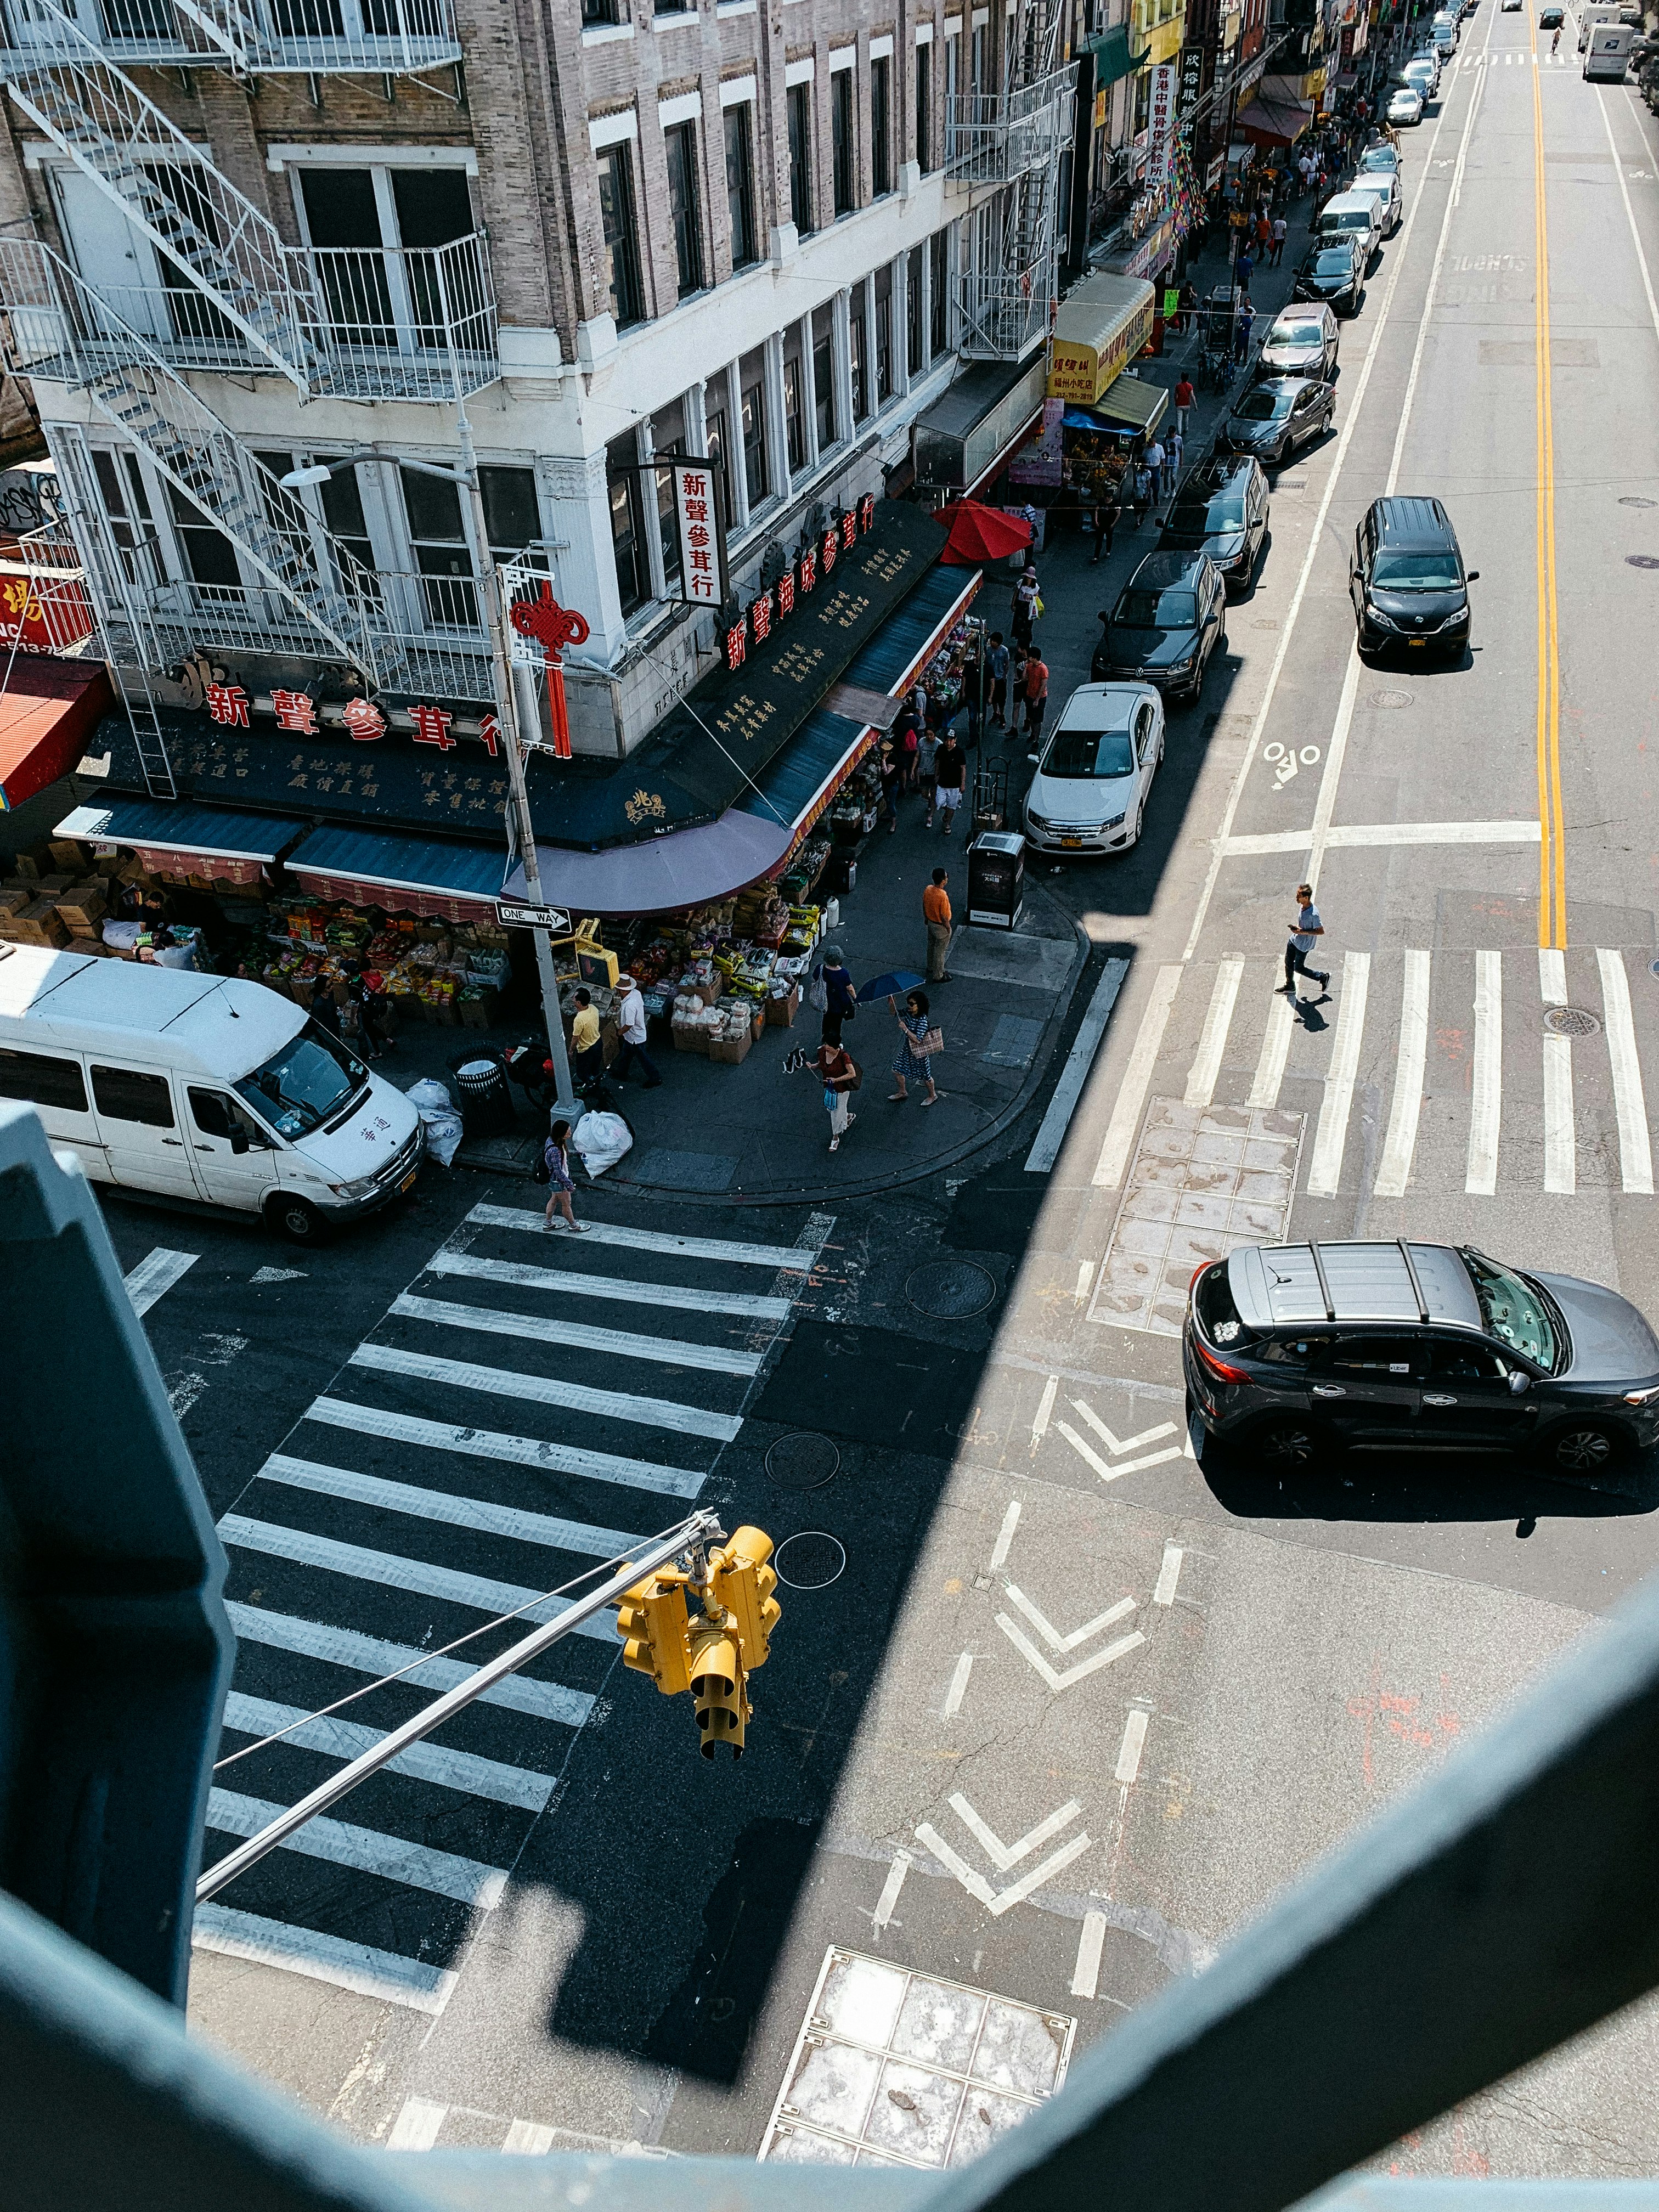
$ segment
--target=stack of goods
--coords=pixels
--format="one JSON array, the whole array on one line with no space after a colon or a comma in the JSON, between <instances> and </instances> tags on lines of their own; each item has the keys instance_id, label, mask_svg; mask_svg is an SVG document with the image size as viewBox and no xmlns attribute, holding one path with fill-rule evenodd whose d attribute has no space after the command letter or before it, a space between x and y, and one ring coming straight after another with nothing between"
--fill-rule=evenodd
<instances>
[{"instance_id":1,"label":"stack of goods","mask_svg":"<svg viewBox=\"0 0 1659 2212\"><path fill-rule=\"evenodd\" d=\"M676 1049L708 1056L713 1035L724 1030L724 1019L716 1005L707 1002L697 990L682 990L674 997L672 1010L672 1039Z\"/></svg>"},{"instance_id":2,"label":"stack of goods","mask_svg":"<svg viewBox=\"0 0 1659 2212\"><path fill-rule=\"evenodd\" d=\"M764 882L741 893L734 904L733 933L738 939L774 947L781 941L787 924L787 906L775 885Z\"/></svg>"},{"instance_id":3,"label":"stack of goods","mask_svg":"<svg viewBox=\"0 0 1659 2212\"><path fill-rule=\"evenodd\" d=\"M738 1064L747 1056L753 1040L755 1024L753 1003L746 999L722 1000L713 1011L716 1024L709 1029L707 1049L709 1059L727 1064Z\"/></svg>"}]
</instances>

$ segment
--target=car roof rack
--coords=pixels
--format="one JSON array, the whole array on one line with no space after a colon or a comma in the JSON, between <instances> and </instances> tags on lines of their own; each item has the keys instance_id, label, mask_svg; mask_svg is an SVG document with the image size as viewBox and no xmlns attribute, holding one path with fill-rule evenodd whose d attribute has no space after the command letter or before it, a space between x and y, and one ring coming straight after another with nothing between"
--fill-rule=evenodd
<instances>
[{"instance_id":1,"label":"car roof rack","mask_svg":"<svg viewBox=\"0 0 1659 2212\"><path fill-rule=\"evenodd\" d=\"M1322 1254L1317 1242L1310 1237L1309 1241L1309 1248L1322 1298L1327 1321L1334 1323L1337 1318Z\"/></svg>"},{"instance_id":2,"label":"car roof rack","mask_svg":"<svg viewBox=\"0 0 1659 2212\"><path fill-rule=\"evenodd\" d=\"M1419 1310L1419 1322L1425 1326L1429 1323L1431 1317L1426 1300L1410 1248L1406 1240L1402 1238L1396 1240L1404 1261Z\"/></svg>"}]
</instances>

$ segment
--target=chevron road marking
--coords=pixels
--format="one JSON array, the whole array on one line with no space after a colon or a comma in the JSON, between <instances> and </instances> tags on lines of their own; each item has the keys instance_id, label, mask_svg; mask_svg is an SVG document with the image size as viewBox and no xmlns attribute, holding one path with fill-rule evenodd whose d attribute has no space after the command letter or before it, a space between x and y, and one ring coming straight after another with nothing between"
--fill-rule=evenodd
<instances>
[{"instance_id":1,"label":"chevron road marking","mask_svg":"<svg viewBox=\"0 0 1659 2212\"><path fill-rule=\"evenodd\" d=\"M1132 1597L1126 1597L1079 1628L1063 1637L1055 1630L1033 1602L1016 1586L1009 1583L1006 1587L1008 1600L1021 1611L1057 1652L1063 1655L1077 1649L1091 1637L1135 1609L1136 1601Z\"/></svg>"},{"instance_id":2,"label":"chevron road marking","mask_svg":"<svg viewBox=\"0 0 1659 2212\"><path fill-rule=\"evenodd\" d=\"M1139 1630L1113 1642L1065 1673L1059 1673L1009 1615L999 1613L994 1617L998 1626L1040 1674L1054 1692L1058 1693L1091 1674L1112 1663L1147 1640Z\"/></svg>"}]
</instances>

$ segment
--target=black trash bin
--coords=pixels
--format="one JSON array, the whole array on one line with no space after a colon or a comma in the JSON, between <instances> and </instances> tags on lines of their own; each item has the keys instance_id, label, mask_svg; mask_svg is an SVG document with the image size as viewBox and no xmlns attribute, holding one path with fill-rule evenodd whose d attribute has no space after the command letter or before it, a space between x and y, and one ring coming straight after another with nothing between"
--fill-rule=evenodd
<instances>
[{"instance_id":1,"label":"black trash bin","mask_svg":"<svg viewBox=\"0 0 1659 2212\"><path fill-rule=\"evenodd\" d=\"M516 1117L507 1075L499 1054L481 1048L457 1055L449 1062L455 1081L465 1138L478 1139L513 1134L516 1127Z\"/></svg>"}]
</instances>

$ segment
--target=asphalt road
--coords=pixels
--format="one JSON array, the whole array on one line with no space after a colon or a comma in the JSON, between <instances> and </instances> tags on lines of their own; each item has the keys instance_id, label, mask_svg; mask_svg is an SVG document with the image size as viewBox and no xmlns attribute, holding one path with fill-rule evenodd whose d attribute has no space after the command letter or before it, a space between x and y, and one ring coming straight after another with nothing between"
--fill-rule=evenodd
<instances>
[{"instance_id":1,"label":"asphalt road","mask_svg":"<svg viewBox=\"0 0 1659 2212\"><path fill-rule=\"evenodd\" d=\"M781 2154L943 2158L1050 2085L1060 2055L1213 1953L1310 1862L1422 1776L1653 1565L1659 1484L1647 1467L1585 1489L1483 1459L1369 1459L1282 1490L1206 1468L1185 1437L1174 1315L1206 1236L1456 1236L1526 1263L1598 1276L1659 1315L1648 1102L1659 1097L1648 638L1659 494L1659 149L1638 100L1538 54L1530 20L1485 0L1406 159L1407 212L1345 334L1335 434L1275 486L1270 551L1199 706L1176 720L1140 851L1051 879L1097 941L1133 951L1111 1027L1051 1176L1022 1171L1040 1099L1005 1160L829 1213L586 1201L617 1236L578 1245L526 1226L526 1187L429 1176L411 1209L295 1263L253 1234L111 1208L124 1266L160 1245L199 1255L146 1318L228 1540L242 1648L227 1753L592 1564L599 1547L668 1523L691 1496L802 1543L741 1766L698 1760L689 1714L580 1638L538 1666L516 1703L477 1709L422 1769L380 1778L325 1835L228 1889L197 1953L193 2021L368 2141L523 2148L586 2142L756 2152L790 2081ZM1659 2167L1653 2016L1644 2008L1395 2149L1399 2171L1614 2175ZM1440 495L1476 568L1474 650L1461 667L1361 667L1353 656L1346 551L1367 501L1389 487ZM1005 1999L929 2074L875 1997L896 1968ZM326 1771L358 1739L311 1735L227 1768L209 1851ZM876 1959L839 2088L790 2062L828 1954ZM1329 935L1330 994L1294 1018L1273 995L1296 882L1313 873ZM1085 672L1097 581L1063 548L1044 572L1055 695ZM348 1711L354 1728L386 1727L419 1694L403 1685ZM1591 1018L1547 1044L1543 1010L1561 1003ZM1248 1188L1216 1175L1248 1145ZM990 2073L994 2033L1020 2062Z\"/></svg>"}]
</instances>

